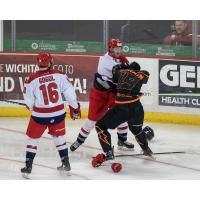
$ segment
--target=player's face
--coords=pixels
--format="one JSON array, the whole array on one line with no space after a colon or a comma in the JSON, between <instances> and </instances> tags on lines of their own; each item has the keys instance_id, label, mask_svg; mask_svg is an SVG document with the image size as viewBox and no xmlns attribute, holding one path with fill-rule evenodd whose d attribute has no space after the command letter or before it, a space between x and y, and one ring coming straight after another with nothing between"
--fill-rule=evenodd
<instances>
[{"instance_id":1,"label":"player's face","mask_svg":"<svg viewBox=\"0 0 200 200\"><path fill-rule=\"evenodd\" d=\"M113 54L116 56L120 56L122 53L122 47L116 47L114 48L113 49Z\"/></svg>"}]
</instances>

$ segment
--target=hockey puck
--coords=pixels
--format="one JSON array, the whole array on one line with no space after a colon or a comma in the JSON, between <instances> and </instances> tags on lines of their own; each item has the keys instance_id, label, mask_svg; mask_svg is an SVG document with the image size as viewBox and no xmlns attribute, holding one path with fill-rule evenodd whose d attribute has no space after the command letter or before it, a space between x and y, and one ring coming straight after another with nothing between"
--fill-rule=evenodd
<instances>
[{"instance_id":1,"label":"hockey puck","mask_svg":"<svg viewBox=\"0 0 200 200\"><path fill-rule=\"evenodd\" d=\"M119 163L112 163L111 167L114 173L117 173L121 171L122 167L123 166Z\"/></svg>"}]
</instances>

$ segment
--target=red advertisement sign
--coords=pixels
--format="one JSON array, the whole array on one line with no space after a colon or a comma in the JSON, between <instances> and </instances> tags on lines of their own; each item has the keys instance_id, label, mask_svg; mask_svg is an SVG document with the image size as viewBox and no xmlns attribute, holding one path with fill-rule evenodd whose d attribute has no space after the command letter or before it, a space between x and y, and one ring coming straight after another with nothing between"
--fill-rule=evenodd
<instances>
[{"instance_id":1,"label":"red advertisement sign","mask_svg":"<svg viewBox=\"0 0 200 200\"><path fill-rule=\"evenodd\" d=\"M24 81L26 76L38 70L38 67L36 63L36 58L37 54L33 53L0 53L0 100L8 99L17 100L22 100L23 96L22 94ZM66 54L52 54L54 60L54 64L53 69L58 69L62 71L67 74L76 91L79 101L88 101L88 94L89 90L93 84L93 79L95 71L96 72L99 59L100 55L79 55L81 54L76 55L70 54L72 55Z\"/></svg>"}]
</instances>

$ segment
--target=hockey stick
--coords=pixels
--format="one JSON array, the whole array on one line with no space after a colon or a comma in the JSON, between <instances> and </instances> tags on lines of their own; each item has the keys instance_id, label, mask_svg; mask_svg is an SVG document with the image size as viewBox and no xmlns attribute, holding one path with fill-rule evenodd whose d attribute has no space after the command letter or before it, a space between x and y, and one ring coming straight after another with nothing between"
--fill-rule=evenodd
<instances>
[{"instance_id":1,"label":"hockey stick","mask_svg":"<svg viewBox=\"0 0 200 200\"><path fill-rule=\"evenodd\" d=\"M26 104L24 103L17 102L9 100L0 100L1 101L13 104L21 105L22 106L26 106Z\"/></svg>"},{"instance_id":2,"label":"hockey stick","mask_svg":"<svg viewBox=\"0 0 200 200\"><path fill-rule=\"evenodd\" d=\"M187 152L181 151L175 151L173 152L159 152L153 153L153 155L157 155L170 154L183 154ZM124 154L114 156L116 157L120 157L135 156L141 156L145 154L139 153L137 154Z\"/></svg>"}]
</instances>

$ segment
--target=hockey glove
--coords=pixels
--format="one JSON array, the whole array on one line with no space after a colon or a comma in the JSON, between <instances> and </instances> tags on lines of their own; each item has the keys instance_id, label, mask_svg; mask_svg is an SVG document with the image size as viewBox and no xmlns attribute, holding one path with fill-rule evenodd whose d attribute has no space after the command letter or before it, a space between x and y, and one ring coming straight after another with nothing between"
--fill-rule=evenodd
<instances>
[{"instance_id":1,"label":"hockey glove","mask_svg":"<svg viewBox=\"0 0 200 200\"><path fill-rule=\"evenodd\" d=\"M99 154L96 156L92 158L92 165L94 168L99 167L105 160L106 162L106 158L105 154L101 153L102 154Z\"/></svg>"},{"instance_id":2,"label":"hockey glove","mask_svg":"<svg viewBox=\"0 0 200 200\"><path fill-rule=\"evenodd\" d=\"M154 137L154 132L152 128L148 126L147 126L143 129L144 133L145 131L146 137L148 140L152 140Z\"/></svg>"},{"instance_id":3,"label":"hockey glove","mask_svg":"<svg viewBox=\"0 0 200 200\"><path fill-rule=\"evenodd\" d=\"M70 115L71 119L75 120L76 119L80 119L81 118L81 114L80 105L78 102L78 108L74 109L73 107L69 105L70 113Z\"/></svg>"}]
</instances>

